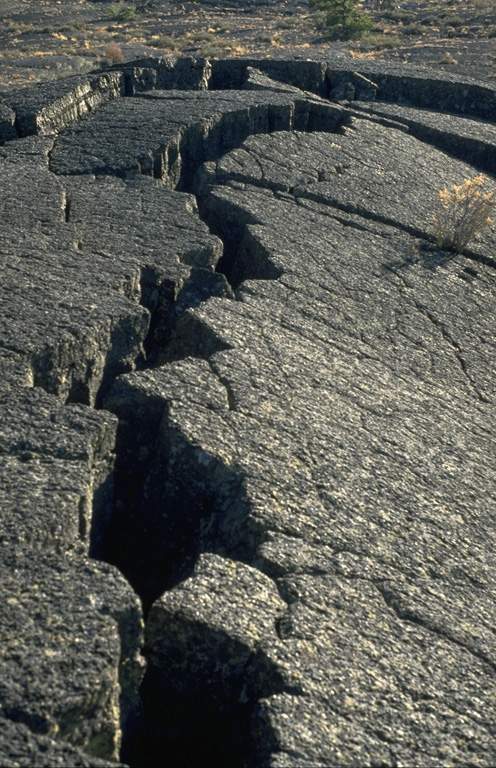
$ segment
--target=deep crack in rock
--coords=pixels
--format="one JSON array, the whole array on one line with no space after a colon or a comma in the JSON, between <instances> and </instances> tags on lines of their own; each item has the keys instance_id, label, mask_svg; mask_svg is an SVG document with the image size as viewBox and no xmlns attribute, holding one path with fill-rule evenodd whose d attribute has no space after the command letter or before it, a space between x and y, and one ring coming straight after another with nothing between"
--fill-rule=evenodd
<instances>
[{"instance_id":1,"label":"deep crack in rock","mask_svg":"<svg viewBox=\"0 0 496 768\"><path fill-rule=\"evenodd\" d=\"M3 287L16 309L6 312L0 350L6 373L0 392L6 412L0 446L4 567L10 578L6 602L16 624L30 626L21 645L11 633L3 644L4 681L1 701L8 717L2 754L49 751L50 765L70 754L74 764L98 766L119 757L131 765L227 765L491 765L496 753L491 727L495 647L491 619L494 573L493 339L494 279L490 232L468 254L446 259L432 253L428 218L437 189L465 178L481 163L474 123L466 118L456 144L451 124L419 110L374 102L367 113L320 98L350 96L396 102L409 95L414 106L488 118L495 89L365 63L354 73L312 62L227 62L164 59L130 63L106 72L12 94L18 135L39 134L6 144L0 152L5 187L21 190L14 204L7 194L0 233L5 260ZM37 652L61 696L52 697L38 678L36 698L28 694ZM94 559L114 562L140 596L147 620L143 646L139 600L117 570ZM34 215L28 193L35 181L39 193ZM425 124L418 140L404 130ZM483 141L492 148L490 126Z\"/></svg>"}]
</instances>

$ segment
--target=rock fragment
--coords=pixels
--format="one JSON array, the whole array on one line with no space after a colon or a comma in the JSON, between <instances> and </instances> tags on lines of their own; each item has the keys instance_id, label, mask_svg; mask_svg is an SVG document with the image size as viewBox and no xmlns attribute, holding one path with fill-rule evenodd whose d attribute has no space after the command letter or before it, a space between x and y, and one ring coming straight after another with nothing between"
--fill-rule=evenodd
<instances>
[{"instance_id":1,"label":"rock fragment","mask_svg":"<svg viewBox=\"0 0 496 768\"><path fill-rule=\"evenodd\" d=\"M198 59L187 57L168 57L160 58L150 57L114 67L115 71L123 73L125 84L125 92L127 96L133 96L141 92L151 90L208 90L211 73L211 63L205 59Z\"/></svg>"},{"instance_id":2,"label":"rock fragment","mask_svg":"<svg viewBox=\"0 0 496 768\"><path fill-rule=\"evenodd\" d=\"M53 768L65 768L69 765L73 768L124 768L121 763L104 760L90 755L64 741L37 734L21 723L1 718L0 723L0 759L3 765L15 768L45 768L49 765Z\"/></svg>"},{"instance_id":3,"label":"rock fragment","mask_svg":"<svg viewBox=\"0 0 496 768\"><path fill-rule=\"evenodd\" d=\"M31 88L8 92L6 102L16 115L16 125L21 136L53 134L86 116L103 104L124 94L124 80L121 72L108 72L100 74L78 75L66 78L61 81L39 83Z\"/></svg>"},{"instance_id":4,"label":"rock fragment","mask_svg":"<svg viewBox=\"0 0 496 768\"><path fill-rule=\"evenodd\" d=\"M17 132L15 126L15 115L14 111L4 104L0 102L0 144L2 144L17 137Z\"/></svg>"},{"instance_id":5,"label":"rock fragment","mask_svg":"<svg viewBox=\"0 0 496 768\"><path fill-rule=\"evenodd\" d=\"M3 545L1 562L3 595L1 665L1 696L3 716L17 723L24 723L35 733L63 740L95 757L112 760L118 759L123 733L136 722L140 712L139 687L143 670L139 655L142 628L140 603L121 575L109 566L84 559L48 556Z\"/></svg>"},{"instance_id":6,"label":"rock fragment","mask_svg":"<svg viewBox=\"0 0 496 768\"><path fill-rule=\"evenodd\" d=\"M254 701L263 695L280 689L281 681L263 652L267 642L277 640L276 623L285 608L272 581L258 571L243 564L205 553L200 557L190 578L155 602L148 619L145 651L149 664L146 688L150 697L157 696L153 703L156 714L154 726L165 736L169 730L175 733L171 743L180 765L194 764L200 759L209 758L209 742L215 741L216 760L238 762L246 750L246 725ZM202 734L203 742L200 747L191 738L191 731Z\"/></svg>"},{"instance_id":7,"label":"rock fragment","mask_svg":"<svg viewBox=\"0 0 496 768\"><path fill-rule=\"evenodd\" d=\"M41 390L20 387L15 395L9 392L0 398L0 411L2 415L2 433L0 439L0 502L1 540L5 542L27 545L37 550L53 550L62 553L76 549L99 557L102 553L103 541L112 510L114 450L117 421L111 414L75 405L64 407L53 397Z\"/></svg>"}]
</instances>

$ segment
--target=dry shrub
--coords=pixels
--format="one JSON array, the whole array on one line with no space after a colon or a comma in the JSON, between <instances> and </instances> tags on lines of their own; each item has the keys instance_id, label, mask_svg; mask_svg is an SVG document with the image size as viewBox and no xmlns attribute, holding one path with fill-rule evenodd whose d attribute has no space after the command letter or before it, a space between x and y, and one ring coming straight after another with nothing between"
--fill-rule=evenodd
<instances>
[{"instance_id":1,"label":"dry shrub","mask_svg":"<svg viewBox=\"0 0 496 768\"><path fill-rule=\"evenodd\" d=\"M107 46L105 52L105 57L108 65L112 65L122 63L124 60L123 52L119 45L112 41Z\"/></svg>"},{"instance_id":2,"label":"dry shrub","mask_svg":"<svg viewBox=\"0 0 496 768\"><path fill-rule=\"evenodd\" d=\"M445 188L439 192L440 202L439 209L433 216L433 233L439 246L445 249L461 252L474 237L491 224L490 214L496 204L496 198L494 192L484 192L482 188L484 184L484 176L480 174L475 177L467 180L461 185L453 185L451 189Z\"/></svg>"}]
</instances>

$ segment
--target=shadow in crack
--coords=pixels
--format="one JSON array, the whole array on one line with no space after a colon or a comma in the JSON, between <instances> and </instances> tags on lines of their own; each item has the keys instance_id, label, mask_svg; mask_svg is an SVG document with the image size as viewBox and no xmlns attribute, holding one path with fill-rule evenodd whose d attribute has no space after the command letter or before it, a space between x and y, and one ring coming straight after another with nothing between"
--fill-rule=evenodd
<instances>
[{"instance_id":1,"label":"shadow in crack","mask_svg":"<svg viewBox=\"0 0 496 768\"><path fill-rule=\"evenodd\" d=\"M255 751L252 734L252 714L259 700L284 691L285 686L280 672L261 650L255 651L227 632L200 622L184 619L172 648L165 639L158 656L148 649L149 665L142 689L146 725L140 736L141 744L136 752L146 756L146 765L155 768L172 765L176 768L239 768L251 763L251 757Z\"/></svg>"},{"instance_id":2,"label":"shadow in crack","mask_svg":"<svg viewBox=\"0 0 496 768\"><path fill-rule=\"evenodd\" d=\"M120 399L119 382L114 397L106 406L121 418L117 439L118 455L115 473L115 509L105 538L104 559L118 567L142 599L145 614L159 596L189 575L201 551L230 551L237 543L243 523L248 513L243 474L236 466L226 466L218 459L205 453L175 426L169 415L169 406L163 399L147 397L146 392ZM140 442L143 435L147 438L145 443Z\"/></svg>"}]
</instances>

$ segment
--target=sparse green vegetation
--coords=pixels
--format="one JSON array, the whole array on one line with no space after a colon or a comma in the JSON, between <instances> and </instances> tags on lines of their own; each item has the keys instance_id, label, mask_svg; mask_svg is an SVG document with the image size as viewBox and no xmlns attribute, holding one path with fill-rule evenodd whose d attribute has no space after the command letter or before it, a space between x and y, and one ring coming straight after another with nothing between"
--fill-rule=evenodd
<instances>
[{"instance_id":1,"label":"sparse green vegetation","mask_svg":"<svg viewBox=\"0 0 496 768\"><path fill-rule=\"evenodd\" d=\"M109 20L116 21L133 21L139 18L136 5L117 4L113 3L105 17Z\"/></svg>"},{"instance_id":2,"label":"sparse green vegetation","mask_svg":"<svg viewBox=\"0 0 496 768\"><path fill-rule=\"evenodd\" d=\"M360 9L358 0L309 0L309 9L323 12L324 16L324 27L332 38L337 39L359 39L374 26L374 23L368 14Z\"/></svg>"},{"instance_id":3,"label":"sparse green vegetation","mask_svg":"<svg viewBox=\"0 0 496 768\"><path fill-rule=\"evenodd\" d=\"M405 10L401 9L395 9L391 10L387 10L382 13L382 16L387 19L396 22L412 22L415 18L415 14L410 11Z\"/></svg>"},{"instance_id":4,"label":"sparse green vegetation","mask_svg":"<svg viewBox=\"0 0 496 768\"><path fill-rule=\"evenodd\" d=\"M424 34L425 30L424 26L420 24L416 23L411 23L404 26L402 30L403 34L410 35L420 35Z\"/></svg>"},{"instance_id":5,"label":"sparse green vegetation","mask_svg":"<svg viewBox=\"0 0 496 768\"><path fill-rule=\"evenodd\" d=\"M401 38L395 35L373 34L365 34L363 41L367 44L373 46L377 50L388 50L401 45Z\"/></svg>"},{"instance_id":6,"label":"sparse green vegetation","mask_svg":"<svg viewBox=\"0 0 496 768\"><path fill-rule=\"evenodd\" d=\"M439 18L444 26L458 27L463 25L463 19L456 14L449 13L445 13Z\"/></svg>"},{"instance_id":7,"label":"sparse green vegetation","mask_svg":"<svg viewBox=\"0 0 496 768\"><path fill-rule=\"evenodd\" d=\"M148 45L157 48L161 49L174 51L179 47L179 43L177 39L170 35L161 35L152 37L148 42Z\"/></svg>"},{"instance_id":8,"label":"sparse green vegetation","mask_svg":"<svg viewBox=\"0 0 496 768\"><path fill-rule=\"evenodd\" d=\"M201 49L201 55L206 58L218 58L221 56L225 56L227 51L232 50L233 40L224 42L217 40L213 40L215 41L207 42Z\"/></svg>"},{"instance_id":9,"label":"sparse green vegetation","mask_svg":"<svg viewBox=\"0 0 496 768\"><path fill-rule=\"evenodd\" d=\"M450 65L457 66L458 62L453 56L450 52L446 52L444 56L440 59L439 64Z\"/></svg>"}]
</instances>

